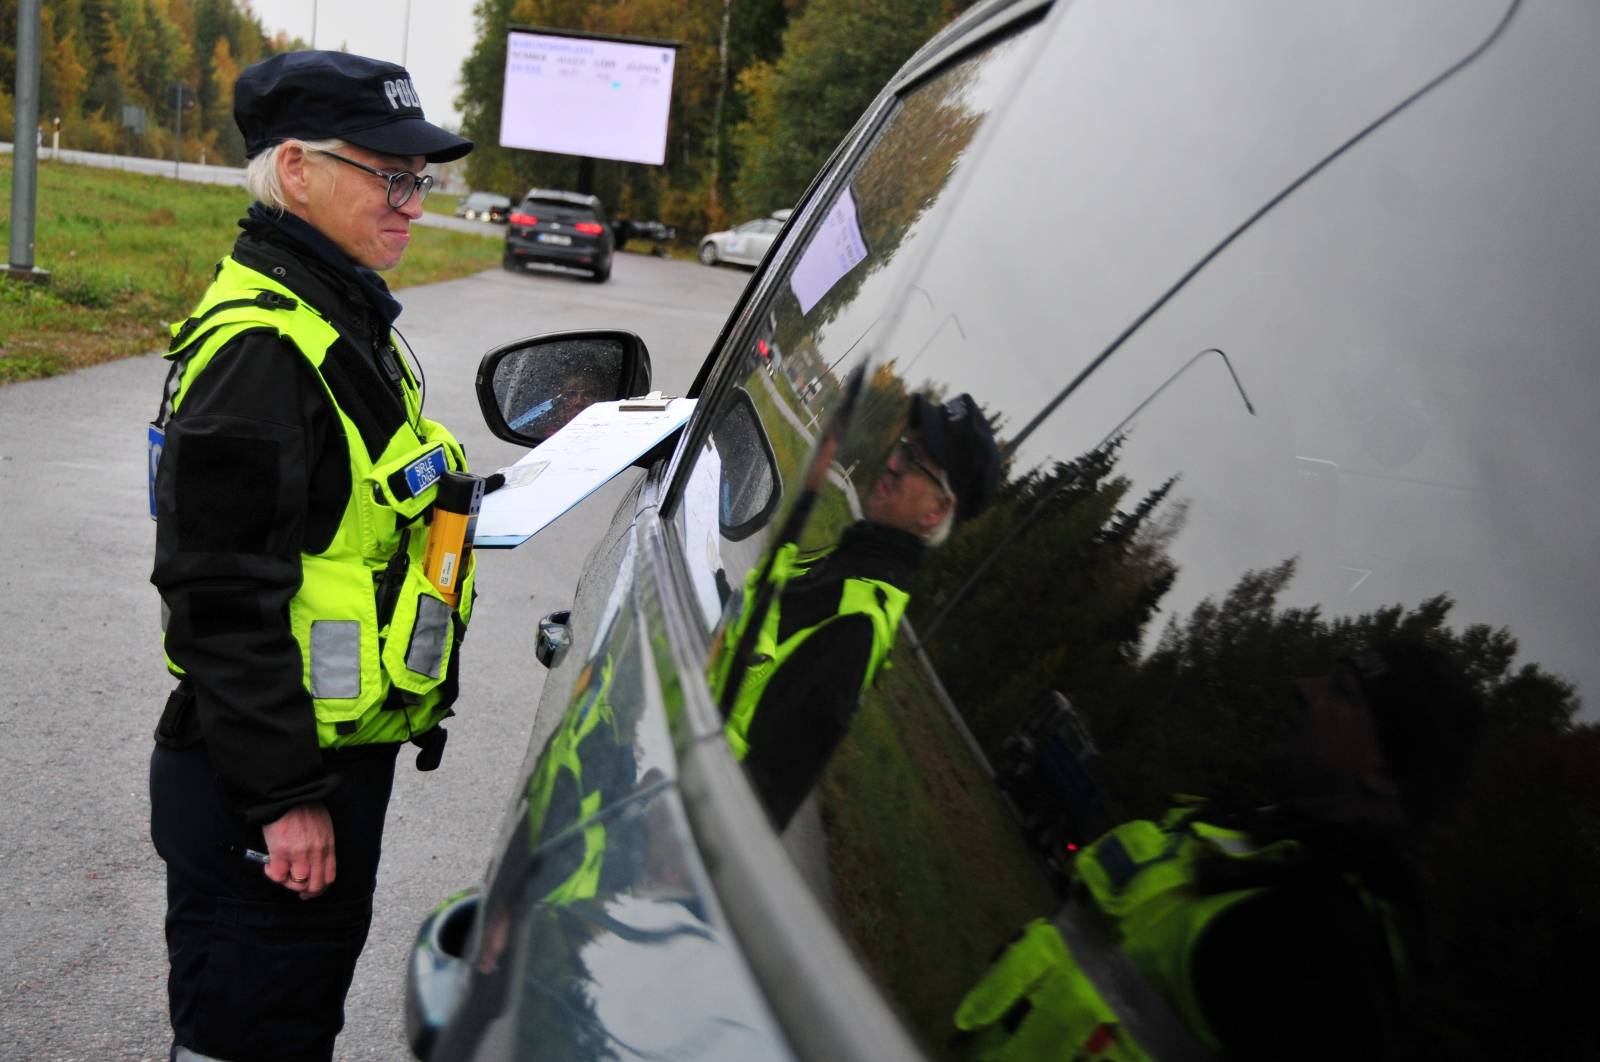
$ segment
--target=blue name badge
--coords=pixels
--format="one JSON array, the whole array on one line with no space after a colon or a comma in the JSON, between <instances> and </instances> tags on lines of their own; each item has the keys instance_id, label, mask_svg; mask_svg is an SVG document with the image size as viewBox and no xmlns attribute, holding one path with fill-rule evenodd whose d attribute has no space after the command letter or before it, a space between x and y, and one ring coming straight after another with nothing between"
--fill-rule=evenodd
<instances>
[{"instance_id":1,"label":"blue name badge","mask_svg":"<svg viewBox=\"0 0 1600 1062\"><path fill-rule=\"evenodd\" d=\"M150 519L155 520L157 515L156 506L156 479L164 446L164 430L153 423L148 425L147 446L147 487Z\"/></svg>"},{"instance_id":2,"label":"blue name badge","mask_svg":"<svg viewBox=\"0 0 1600 1062\"><path fill-rule=\"evenodd\" d=\"M404 468L403 473L412 497L416 497L433 484L443 475L447 468L443 447L436 447Z\"/></svg>"}]
</instances>

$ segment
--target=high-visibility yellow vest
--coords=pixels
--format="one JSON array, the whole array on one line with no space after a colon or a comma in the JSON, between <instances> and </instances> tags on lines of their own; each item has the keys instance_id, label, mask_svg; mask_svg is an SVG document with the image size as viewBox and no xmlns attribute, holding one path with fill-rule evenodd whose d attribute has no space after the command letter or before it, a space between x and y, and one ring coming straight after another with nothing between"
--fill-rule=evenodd
<instances>
[{"instance_id":1,"label":"high-visibility yellow vest","mask_svg":"<svg viewBox=\"0 0 1600 1062\"><path fill-rule=\"evenodd\" d=\"M1172 1041L1171 1030L1111 1002L1120 996L1094 969L1118 973L1115 963L1125 958L1128 971L1159 996L1158 1017L1174 1015L1194 1044L1182 1054L1217 1052L1221 1047L1199 1004L1192 966L1205 931L1226 911L1266 890L1258 886L1207 894L1195 887L1201 860L1221 858L1266 863L1297 859L1302 843L1288 838L1263 844L1246 833L1197 820L1198 807L1175 807L1162 821L1136 820L1114 828L1078 854L1074 870L1088 897L1089 907L1064 911L1056 923L1043 919L1033 921L963 999L954 1018L958 1029L970 1034L968 1057L989 1060L1094 1058L1127 1062L1168 1056L1155 1045ZM1405 951L1388 906L1355 883L1363 901L1385 927L1397 976L1405 977ZM1107 929L1109 957L1090 953L1095 933L1079 934L1080 956L1060 931L1087 917Z\"/></svg>"},{"instance_id":2,"label":"high-visibility yellow vest","mask_svg":"<svg viewBox=\"0 0 1600 1062\"><path fill-rule=\"evenodd\" d=\"M475 557L468 559L457 608L447 603L422 572L430 508L443 470L467 471L464 450L445 427L422 416L420 393L408 370L402 369L400 385L408 417L374 459L321 372L323 360L339 336L333 325L281 283L228 257L190 318L172 325L173 342L166 356L173 363L156 427L181 409L184 396L218 351L243 332L271 328L300 351L324 386L343 431L349 456L352 495L330 544L322 552L301 554L302 581L289 606L290 627L301 653L304 685L314 704L319 741L323 747L400 742L432 728L449 713L439 690L472 610ZM380 618L378 594L384 571L390 571L392 614ZM169 667L182 678L183 671L169 659Z\"/></svg>"},{"instance_id":3,"label":"high-visibility yellow vest","mask_svg":"<svg viewBox=\"0 0 1600 1062\"><path fill-rule=\"evenodd\" d=\"M868 690L885 664L910 597L907 592L887 582L863 577L846 577L842 582L841 597L836 613L813 625L794 632L780 643L778 637L783 588L832 553L836 546L801 554L797 544L791 543L778 548L769 578L774 593L749 655L737 697L725 727L725 735L737 758L743 760L749 751L748 736L762 696L771 677L804 642L822 628L847 616L865 615L872 625L872 645L868 665L861 679L860 692ZM746 575L742 610L724 634L711 677L712 693L720 701L731 670L732 659L748 627L760 579L759 566Z\"/></svg>"},{"instance_id":4,"label":"high-visibility yellow vest","mask_svg":"<svg viewBox=\"0 0 1600 1062\"><path fill-rule=\"evenodd\" d=\"M956 1027L965 1035L961 1057L993 1062L1051 1062L1086 1059L1102 1062L1151 1062L1153 1056L1134 1038L1139 1030L1131 1029L1092 980L1084 975L1054 924L1042 917L1031 922L961 1001L955 1016Z\"/></svg>"},{"instance_id":5,"label":"high-visibility yellow vest","mask_svg":"<svg viewBox=\"0 0 1600 1062\"><path fill-rule=\"evenodd\" d=\"M603 807L604 795L597 786L584 787L584 762L611 754L619 741L616 719L609 698L613 674L612 660L607 656L596 675L591 664L577 702L566 714L547 745L529 785L528 822L530 845L535 849L576 825L581 831L582 856L578 867L541 898L544 902L563 905L594 897L598 891L607 841L606 825L596 818ZM577 795L576 818L571 822L550 822L548 817L554 791L563 774L567 776Z\"/></svg>"}]
</instances>

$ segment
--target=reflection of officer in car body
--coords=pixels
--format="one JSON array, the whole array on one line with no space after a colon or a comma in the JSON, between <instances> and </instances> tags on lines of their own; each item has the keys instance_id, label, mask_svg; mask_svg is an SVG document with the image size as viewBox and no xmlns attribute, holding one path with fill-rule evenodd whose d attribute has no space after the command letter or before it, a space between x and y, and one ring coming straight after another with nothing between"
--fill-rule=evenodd
<instances>
[{"instance_id":1,"label":"reflection of officer in car body","mask_svg":"<svg viewBox=\"0 0 1600 1062\"><path fill-rule=\"evenodd\" d=\"M539 1044L540 1056L581 1059L614 1057L613 1041L605 1020L598 1015L585 944L613 937L636 947L669 947L686 938L711 939L706 912L682 861L666 800L629 800L667 783L659 767L642 771L635 749L638 712L619 712L614 702L622 685L621 702L638 704L636 670L604 653L587 663L579 679L576 697L547 741L528 784L526 812L517 826L534 867L532 873L509 876L510 892L494 894L484 905L485 921L474 967L482 979L447 1048L452 1057L473 1055L505 1014L518 982L541 988L520 1000L514 1015L521 1042Z\"/></svg>"},{"instance_id":2,"label":"reflection of officer in car body","mask_svg":"<svg viewBox=\"0 0 1600 1062\"><path fill-rule=\"evenodd\" d=\"M580 695L551 737L529 784L528 826L531 851L582 823L582 845L569 844L555 849L550 858L562 864L540 867L540 883L555 883L539 897L545 902L563 904L592 897L599 891L607 844L606 824L594 818L601 809L620 800L633 789L638 769L631 742L623 734L610 698L615 666L609 654L589 664L579 685Z\"/></svg>"},{"instance_id":3,"label":"reflection of officer in car body","mask_svg":"<svg viewBox=\"0 0 1600 1062\"><path fill-rule=\"evenodd\" d=\"M1287 722L1274 757L1286 799L1273 807L1234 813L1190 798L1158 821L1133 820L1110 831L1078 855L1076 896L1055 918L1031 922L962 1000L954 1018L965 1057L983 1059L1295 1058L1397 1058L1411 1047L1405 1012L1422 952L1420 891L1412 863L1423 830L1463 785L1479 730L1482 704L1466 678L1444 654L1415 642L1392 640L1339 660L1330 676L1294 683L1299 709Z\"/></svg>"},{"instance_id":4,"label":"reflection of officer in car body","mask_svg":"<svg viewBox=\"0 0 1600 1062\"><path fill-rule=\"evenodd\" d=\"M1000 460L990 427L971 396L963 393L940 407L917 395L911 401L908 427L863 503L864 519L847 528L835 546L802 553L793 542L779 547L768 577L775 593L753 647L724 731L774 822L781 828L792 817L848 729L861 696L884 666L909 599L906 586L926 547L944 543L956 521L977 515L998 486ZM762 568L747 576L742 611L725 632L723 645L734 648L743 639ZM720 699L730 670L732 651L713 663L713 687Z\"/></svg>"}]
</instances>

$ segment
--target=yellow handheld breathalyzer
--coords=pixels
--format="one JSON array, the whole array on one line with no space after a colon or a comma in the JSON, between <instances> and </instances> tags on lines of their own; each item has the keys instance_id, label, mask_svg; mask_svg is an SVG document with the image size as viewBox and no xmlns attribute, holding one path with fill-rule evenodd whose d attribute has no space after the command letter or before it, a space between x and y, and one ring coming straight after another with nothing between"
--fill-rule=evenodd
<instances>
[{"instance_id":1,"label":"yellow handheld breathalyzer","mask_svg":"<svg viewBox=\"0 0 1600 1062\"><path fill-rule=\"evenodd\" d=\"M465 573L484 487L483 478L447 470L440 478L424 556L424 573L447 603L454 607L459 601L461 580Z\"/></svg>"}]
</instances>

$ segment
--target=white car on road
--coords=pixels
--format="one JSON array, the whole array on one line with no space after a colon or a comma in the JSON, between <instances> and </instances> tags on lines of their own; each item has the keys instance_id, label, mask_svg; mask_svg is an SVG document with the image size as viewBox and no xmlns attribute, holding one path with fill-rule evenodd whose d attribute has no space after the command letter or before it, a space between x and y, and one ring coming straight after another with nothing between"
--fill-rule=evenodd
<instances>
[{"instance_id":1,"label":"white car on road","mask_svg":"<svg viewBox=\"0 0 1600 1062\"><path fill-rule=\"evenodd\" d=\"M699 246L699 259L704 264L713 266L726 262L755 266L759 264L791 213L788 209L774 211L770 216L749 221L733 229L711 233L704 237Z\"/></svg>"}]
</instances>

